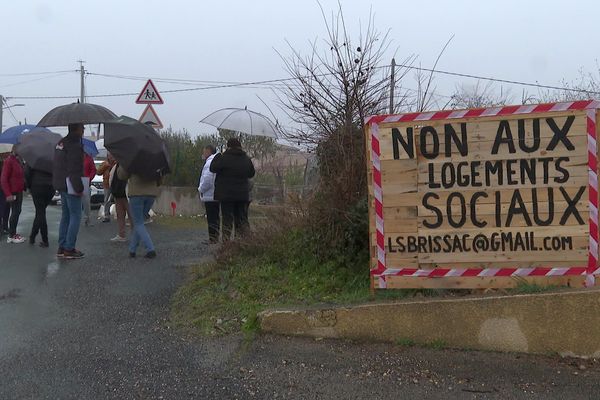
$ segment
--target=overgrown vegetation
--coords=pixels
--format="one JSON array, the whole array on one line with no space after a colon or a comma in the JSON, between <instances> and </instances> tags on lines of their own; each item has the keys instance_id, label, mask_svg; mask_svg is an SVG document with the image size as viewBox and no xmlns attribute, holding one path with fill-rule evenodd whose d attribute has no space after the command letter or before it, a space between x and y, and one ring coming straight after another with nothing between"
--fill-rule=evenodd
<instances>
[{"instance_id":1,"label":"overgrown vegetation","mask_svg":"<svg viewBox=\"0 0 600 400\"><path fill-rule=\"evenodd\" d=\"M332 260L322 261L315 254L312 239L306 236L306 232L298 229L282 232L277 229L279 234L268 237L269 243L254 244L244 243L230 244L228 250L221 252L216 262L198 266L192 272L189 283L179 290L174 299L173 321L180 326L204 334L220 334L256 327L256 313L270 306L309 305L319 303L328 303L332 304L365 301L369 299L369 285L365 275L365 259L357 260L340 253ZM346 264L346 268L340 268L340 264Z\"/></svg>"},{"instance_id":2,"label":"overgrown vegetation","mask_svg":"<svg viewBox=\"0 0 600 400\"><path fill-rule=\"evenodd\" d=\"M259 164L267 158L275 153L277 145L274 139L263 137L251 136L227 130L219 130L218 134L208 135L200 135L193 138L187 130L175 131L169 128L160 134L165 140L170 154L172 171L165 179L165 184L175 186L197 186L203 164L202 151L205 146L214 145L220 153L225 150L227 140L232 137L239 138L246 153Z\"/></svg>"}]
</instances>

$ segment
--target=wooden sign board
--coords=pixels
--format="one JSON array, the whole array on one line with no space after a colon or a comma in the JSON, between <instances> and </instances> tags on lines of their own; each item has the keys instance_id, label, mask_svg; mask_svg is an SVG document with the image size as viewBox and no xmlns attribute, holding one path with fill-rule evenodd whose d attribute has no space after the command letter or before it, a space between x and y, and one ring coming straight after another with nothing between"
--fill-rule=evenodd
<instances>
[{"instance_id":1,"label":"wooden sign board","mask_svg":"<svg viewBox=\"0 0 600 400\"><path fill-rule=\"evenodd\" d=\"M576 102L406 114L370 117L367 122L368 171L370 200L371 270L373 285L379 288L463 288L512 287L524 282L546 285L593 285L598 268L598 191L596 125L598 101Z\"/></svg>"}]
</instances>

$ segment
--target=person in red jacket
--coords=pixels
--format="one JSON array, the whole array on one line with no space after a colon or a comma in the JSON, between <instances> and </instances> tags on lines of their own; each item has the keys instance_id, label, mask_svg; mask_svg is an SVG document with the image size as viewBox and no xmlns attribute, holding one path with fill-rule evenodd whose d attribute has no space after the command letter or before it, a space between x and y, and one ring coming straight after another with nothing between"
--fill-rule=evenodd
<instances>
[{"instance_id":1,"label":"person in red jacket","mask_svg":"<svg viewBox=\"0 0 600 400\"><path fill-rule=\"evenodd\" d=\"M97 170L93 158L88 154L84 152L84 177L88 179L88 183L91 184L92 179L96 176ZM85 216L85 226L93 225L90 223L91 205L91 189L88 184L88 191L84 192L83 199L83 209Z\"/></svg>"},{"instance_id":2,"label":"person in red jacket","mask_svg":"<svg viewBox=\"0 0 600 400\"><path fill-rule=\"evenodd\" d=\"M23 243L25 240L21 235L17 234L17 226L22 207L23 193L25 185L24 173L22 164L16 156L14 146L11 154L4 162L0 179L1 186L7 202L10 206L9 235L7 239L7 243Z\"/></svg>"}]
</instances>

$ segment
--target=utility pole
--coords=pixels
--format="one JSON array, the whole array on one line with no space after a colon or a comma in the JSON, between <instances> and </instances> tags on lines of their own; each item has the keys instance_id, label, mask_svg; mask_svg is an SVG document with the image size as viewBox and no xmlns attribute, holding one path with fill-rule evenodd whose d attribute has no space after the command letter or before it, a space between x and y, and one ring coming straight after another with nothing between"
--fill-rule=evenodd
<instances>
[{"instance_id":1,"label":"utility pole","mask_svg":"<svg viewBox=\"0 0 600 400\"><path fill-rule=\"evenodd\" d=\"M77 60L80 64L80 103L84 103L85 101L85 70L83 65L85 61L81 60Z\"/></svg>"},{"instance_id":2,"label":"utility pole","mask_svg":"<svg viewBox=\"0 0 600 400\"><path fill-rule=\"evenodd\" d=\"M0 134L3 130L2 129L3 115L4 99L2 95L0 95Z\"/></svg>"},{"instance_id":3,"label":"utility pole","mask_svg":"<svg viewBox=\"0 0 600 400\"><path fill-rule=\"evenodd\" d=\"M395 69L396 65L395 58L392 58L391 66L390 83L390 97L389 114L393 114L394 112L394 100L395 78Z\"/></svg>"}]
</instances>

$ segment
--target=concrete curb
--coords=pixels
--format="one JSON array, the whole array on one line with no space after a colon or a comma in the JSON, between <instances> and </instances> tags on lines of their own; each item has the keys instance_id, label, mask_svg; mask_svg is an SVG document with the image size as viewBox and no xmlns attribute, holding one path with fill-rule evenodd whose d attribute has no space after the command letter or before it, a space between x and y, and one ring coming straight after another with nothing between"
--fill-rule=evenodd
<instances>
[{"instance_id":1,"label":"concrete curb","mask_svg":"<svg viewBox=\"0 0 600 400\"><path fill-rule=\"evenodd\" d=\"M401 341L410 341L421 344L443 343L449 347L544 354L557 353L567 356L589 357L600 358L600 289L590 289L561 292L522 295L448 299L429 299L389 303L378 303L344 307L335 307L307 310L268 310L258 314L262 331L268 333L327 338L344 338L358 340L396 342Z\"/></svg>"}]
</instances>

